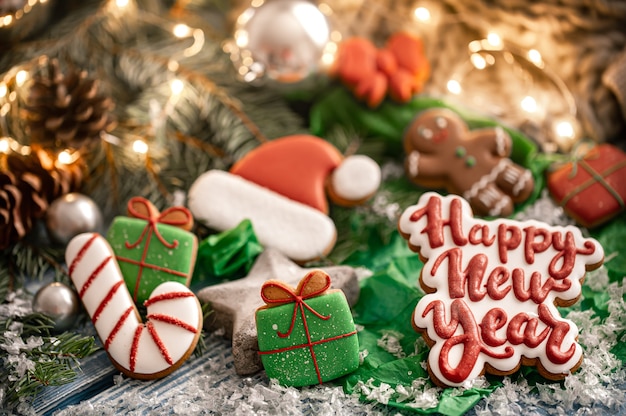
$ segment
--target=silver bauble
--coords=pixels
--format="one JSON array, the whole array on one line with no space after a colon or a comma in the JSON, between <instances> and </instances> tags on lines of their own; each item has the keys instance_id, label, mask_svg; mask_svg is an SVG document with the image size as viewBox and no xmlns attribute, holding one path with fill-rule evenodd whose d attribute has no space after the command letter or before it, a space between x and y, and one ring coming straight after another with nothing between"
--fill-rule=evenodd
<instances>
[{"instance_id":1,"label":"silver bauble","mask_svg":"<svg viewBox=\"0 0 626 416\"><path fill-rule=\"evenodd\" d=\"M56 242L65 245L74 237L79 234L86 232L100 232L103 225L103 219L101 211L92 199L80 193L68 193L56 199L49 207L46 214L46 228L51 239Z\"/></svg>"},{"instance_id":2,"label":"silver bauble","mask_svg":"<svg viewBox=\"0 0 626 416\"><path fill-rule=\"evenodd\" d=\"M303 0L273 0L264 2L258 7L249 7L237 19L231 43L226 45L225 50L229 52L240 76L246 81L251 82L263 77L282 83L295 83L306 79L309 75L318 73L324 62L329 60L329 56L335 49L331 47L331 27L328 19L313 2Z\"/></svg>"},{"instance_id":3,"label":"silver bauble","mask_svg":"<svg viewBox=\"0 0 626 416\"><path fill-rule=\"evenodd\" d=\"M53 332L62 332L71 328L74 324L78 316L79 310L79 300L77 295L71 288L64 284L59 282L53 282L42 287L36 294L33 300L33 311L41 313L50 317L54 322Z\"/></svg>"}]
</instances>

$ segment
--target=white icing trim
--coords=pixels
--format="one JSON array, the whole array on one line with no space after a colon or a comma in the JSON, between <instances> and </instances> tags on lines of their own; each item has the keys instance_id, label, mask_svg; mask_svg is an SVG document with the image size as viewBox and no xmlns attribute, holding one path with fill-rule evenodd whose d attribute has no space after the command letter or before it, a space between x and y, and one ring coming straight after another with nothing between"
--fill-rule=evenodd
<instances>
[{"instance_id":1,"label":"white icing trim","mask_svg":"<svg viewBox=\"0 0 626 416\"><path fill-rule=\"evenodd\" d=\"M188 206L196 220L215 230L223 231L233 228L245 219L250 219L257 237L262 245L275 248L294 261L305 261L323 257L333 248L336 237L336 229L332 220L321 212L301 203L292 200L243 178L221 170L211 170L200 176L191 186L188 196Z\"/></svg>"},{"instance_id":2,"label":"white icing trim","mask_svg":"<svg viewBox=\"0 0 626 416\"><path fill-rule=\"evenodd\" d=\"M334 192L341 198L350 201L356 201L364 199L374 194L379 188L381 181L381 171L379 165L372 159L364 155L355 155L345 158L341 164L331 173L331 182Z\"/></svg>"},{"instance_id":3,"label":"white icing trim","mask_svg":"<svg viewBox=\"0 0 626 416\"><path fill-rule=\"evenodd\" d=\"M155 288L147 302L147 320L145 324L140 321L130 294L125 284L111 247L103 237L93 233L84 233L71 240L66 249L66 262L70 265L71 277L85 307L108 354L113 361L122 368L127 375L137 378L150 378L154 375L164 376L172 372L186 357L196 345L202 326L202 315L200 306L195 296L188 288L177 282L165 282ZM185 297L177 297L148 304L159 295L185 294ZM140 334L137 344L135 362L131 363L133 344L138 330ZM150 327L163 344L163 354L151 334ZM115 293L110 297L106 296L111 292ZM113 341L106 344L111 336Z\"/></svg>"},{"instance_id":4,"label":"white icing trim","mask_svg":"<svg viewBox=\"0 0 626 416\"><path fill-rule=\"evenodd\" d=\"M506 140L508 136L504 130L503 128L499 126L495 128L496 134L496 149L497 155L502 156L507 156L506 149Z\"/></svg>"},{"instance_id":5,"label":"white icing trim","mask_svg":"<svg viewBox=\"0 0 626 416\"><path fill-rule=\"evenodd\" d=\"M489 184L495 181L497 177L510 163L508 159L501 159L497 165L487 174L481 177L480 180L473 184L471 188L463 193L463 197L468 200L473 198L484 188Z\"/></svg>"},{"instance_id":6,"label":"white icing trim","mask_svg":"<svg viewBox=\"0 0 626 416\"><path fill-rule=\"evenodd\" d=\"M531 180L532 176L529 170L525 170L523 174L517 181L512 190L513 194L516 196L524 189L527 183Z\"/></svg>"},{"instance_id":7,"label":"white icing trim","mask_svg":"<svg viewBox=\"0 0 626 416\"><path fill-rule=\"evenodd\" d=\"M602 261L604 254L602 247L596 240L584 237L579 228L572 226L552 226L535 220L522 222L506 219L487 221L474 218L468 202L455 195L443 196L429 191L420 197L418 204L408 207L399 218L399 230L407 239L410 245L419 249L420 256L427 259L423 267L421 277L423 283L435 291L420 298L414 313L414 325L427 331L428 338L434 342L428 357L429 368L437 379L450 386L461 386L465 381L476 379L487 364L497 371L509 373L516 369L522 358L537 359L548 372L557 375L565 375L581 361L582 349L576 341L578 329L572 321L561 317L555 305L555 299L573 302L581 295L581 281L588 266L596 266ZM503 340L501 344L487 349L502 355L507 347L512 348L511 357L493 357L481 350L467 378L459 383L446 378L440 367L439 356L446 341L434 328L433 311L426 308L438 302L442 305L445 316L445 324L449 324L452 304L462 302L469 307L480 337L483 333L480 324L488 313L498 307L506 314L506 322L494 331L496 339ZM482 284L476 289L484 292L491 272L497 267L503 267L509 274L506 280L496 286L499 290L511 286L512 270L519 269L523 272L524 291L528 289L533 272L539 275L541 287L560 271L569 274L555 278L557 282L567 282L560 291L550 290L542 301L537 303L533 299L519 300L511 288L501 300L494 299L488 294L478 301L469 298L470 286L467 281L462 286L464 292L452 299L448 277L454 274L450 259L444 255L451 250L460 252L458 268L461 272L466 271L470 261L478 256L486 255L487 261L485 272L482 276ZM555 363L548 358L547 349L549 335L534 347L521 343L513 345L507 338L507 328L513 317L525 314L537 324L533 334L539 334L545 330L554 331L547 323L537 317L541 307L547 310L556 323L564 326L563 342L559 344L561 353L573 348L571 356L563 363ZM563 251L554 247L554 243L542 248L543 236L529 232L533 227L563 241L568 238L578 251L574 256L570 268L564 270ZM454 242L450 222L452 202L460 200L461 236L468 239L472 229L480 230L474 237L481 241ZM511 227L521 230L521 241L516 247L509 247L498 236L498 227ZM429 211L419 211L427 208L432 197L440 200L442 225L431 226L435 223L429 220ZM455 367L466 354L461 344L450 349L450 364ZM440 226L442 230L443 244L432 246L429 233L437 234ZM526 247L533 247L533 258L529 261L526 255ZM453 335L461 335L464 328L459 325ZM444 259L435 270L435 264L440 257ZM593 248L590 253L586 252L586 244ZM506 257L501 257L501 250L506 251ZM482 242L495 239L490 245ZM507 231L503 240L510 237ZM485 229L490 235L483 236ZM552 262L553 271L554 275L550 274Z\"/></svg>"},{"instance_id":8,"label":"white icing trim","mask_svg":"<svg viewBox=\"0 0 626 416\"><path fill-rule=\"evenodd\" d=\"M417 177L419 173L419 165L420 153L417 151L413 150L407 157L409 174L412 177Z\"/></svg>"},{"instance_id":9,"label":"white icing trim","mask_svg":"<svg viewBox=\"0 0 626 416\"><path fill-rule=\"evenodd\" d=\"M509 197L505 195L501 195L501 196L495 206L489 211L489 215L492 216L499 216L502 212L502 211L507 205L510 199Z\"/></svg>"}]
</instances>

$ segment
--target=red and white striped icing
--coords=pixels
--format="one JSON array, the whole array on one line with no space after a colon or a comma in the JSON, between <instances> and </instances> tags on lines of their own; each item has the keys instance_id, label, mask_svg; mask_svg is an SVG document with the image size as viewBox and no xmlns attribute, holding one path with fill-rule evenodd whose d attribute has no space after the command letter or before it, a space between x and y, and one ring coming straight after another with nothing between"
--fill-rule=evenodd
<instances>
[{"instance_id":1,"label":"red and white striped icing","mask_svg":"<svg viewBox=\"0 0 626 416\"><path fill-rule=\"evenodd\" d=\"M103 237L95 233L87 233L76 236L68 245L66 251L66 261L69 266L69 274L107 352L114 363L126 374L135 378L150 378L167 375L173 371L185 360L196 345L202 326L202 317L200 305L195 296L187 287L177 282L165 282L154 289L149 298L144 304L147 309L146 323L142 322L127 288L111 247Z\"/></svg>"}]
</instances>

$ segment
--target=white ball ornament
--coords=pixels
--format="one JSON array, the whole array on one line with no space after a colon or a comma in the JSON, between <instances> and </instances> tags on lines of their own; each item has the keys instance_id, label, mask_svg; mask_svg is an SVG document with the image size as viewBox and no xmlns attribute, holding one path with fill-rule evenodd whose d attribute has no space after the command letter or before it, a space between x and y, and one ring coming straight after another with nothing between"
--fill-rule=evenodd
<instances>
[{"instance_id":1,"label":"white ball ornament","mask_svg":"<svg viewBox=\"0 0 626 416\"><path fill-rule=\"evenodd\" d=\"M331 24L314 2L303 0L274 0L263 2L260 6L247 8L237 19L232 40L224 49L229 52L239 74L245 81L250 82L263 78L287 84L295 83L305 80L309 75L318 73L325 62L329 60L329 51L334 51L331 45Z\"/></svg>"},{"instance_id":2,"label":"white ball ornament","mask_svg":"<svg viewBox=\"0 0 626 416\"><path fill-rule=\"evenodd\" d=\"M78 296L71 288L64 284L59 282L53 282L42 287L36 294L32 302L33 311L41 313L51 318L54 321L53 332L59 333L71 329L77 319L80 308Z\"/></svg>"},{"instance_id":3,"label":"white ball ornament","mask_svg":"<svg viewBox=\"0 0 626 416\"><path fill-rule=\"evenodd\" d=\"M56 199L50 206L47 211L45 221L49 236L54 242L65 245L74 237L79 234L86 232L100 232L103 226L103 217L100 209L92 199L80 193L69 193Z\"/></svg>"}]
</instances>

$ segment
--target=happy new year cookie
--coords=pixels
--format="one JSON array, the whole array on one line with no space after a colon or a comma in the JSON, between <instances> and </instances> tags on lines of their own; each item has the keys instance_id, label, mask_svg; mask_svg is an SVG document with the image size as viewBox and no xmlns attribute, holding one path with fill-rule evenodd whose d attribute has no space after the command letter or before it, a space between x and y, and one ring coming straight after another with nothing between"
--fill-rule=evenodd
<instances>
[{"instance_id":1,"label":"happy new year cookie","mask_svg":"<svg viewBox=\"0 0 626 416\"><path fill-rule=\"evenodd\" d=\"M511 137L501 128L484 128L470 131L465 121L454 112L444 108L433 108L422 113L408 126L403 139L406 156L405 166L407 174L414 183L429 188L440 188L464 197L478 215L507 216L513 212L514 204L527 200L534 188L534 180L530 171L516 164L509 159L512 147Z\"/></svg>"},{"instance_id":2,"label":"happy new year cookie","mask_svg":"<svg viewBox=\"0 0 626 416\"><path fill-rule=\"evenodd\" d=\"M443 386L459 386L474 379L485 372L502 375L516 372L521 365L534 365L545 378L559 379L576 370L582 361L582 348L577 342L578 328L572 321L562 318L556 306L569 306L581 297L581 284L587 270L601 267L604 254L601 245L594 239L584 237L577 227L552 226L536 221L521 222L499 218L490 222L474 218L468 202L454 195L444 197L435 193L424 193L416 205L406 208L399 221L398 228L412 250L418 252L424 263L419 282L427 294L420 299L413 314L413 327L424 336L431 349L428 358L429 373L436 383Z\"/></svg>"},{"instance_id":3,"label":"happy new year cookie","mask_svg":"<svg viewBox=\"0 0 626 416\"><path fill-rule=\"evenodd\" d=\"M144 304L147 309L146 323L143 323L127 288L111 247L103 237L95 233L84 233L71 240L66 249L66 260L69 267L69 274L90 317L106 352L114 366L130 377L140 379L154 379L166 376L179 367L192 353L199 339L203 324L201 307L195 295L181 283L171 281L160 284L152 292Z\"/></svg>"}]
</instances>

